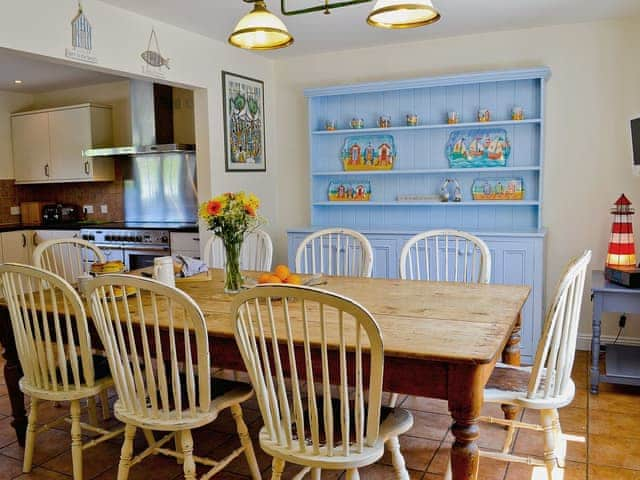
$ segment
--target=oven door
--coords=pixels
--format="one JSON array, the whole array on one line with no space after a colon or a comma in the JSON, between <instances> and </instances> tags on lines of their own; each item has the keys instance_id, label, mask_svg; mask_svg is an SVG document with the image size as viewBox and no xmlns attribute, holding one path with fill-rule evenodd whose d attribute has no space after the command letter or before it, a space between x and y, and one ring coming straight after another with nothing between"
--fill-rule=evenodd
<instances>
[{"instance_id":1,"label":"oven door","mask_svg":"<svg viewBox=\"0 0 640 480\"><path fill-rule=\"evenodd\" d=\"M124 251L124 262L129 271L153 266L154 260L155 258L170 255L170 249L168 246L164 247L158 246L145 246L142 245L134 247L126 248Z\"/></svg>"}]
</instances>

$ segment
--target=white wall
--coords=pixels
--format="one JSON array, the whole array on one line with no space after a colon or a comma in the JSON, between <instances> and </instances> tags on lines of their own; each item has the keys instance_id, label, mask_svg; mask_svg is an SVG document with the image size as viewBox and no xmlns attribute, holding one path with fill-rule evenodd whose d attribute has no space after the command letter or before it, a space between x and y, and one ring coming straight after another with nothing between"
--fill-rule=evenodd
<instances>
[{"instance_id":1,"label":"white wall","mask_svg":"<svg viewBox=\"0 0 640 480\"><path fill-rule=\"evenodd\" d=\"M10 115L11 113L29 108L33 101L33 96L26 94L0 91L0 179L10 179L14 178L14 173L11 134L11 126Z\"/></svg>"},{"instance_id":2,"label":"white wall","mask_svg":"<svg viewBox=\"0 0 640 480\"><path fill-rule=\"evenodd\" d=\"M276 182L278 167L275 137L276 125L274 114L275 110L274 62L196 34L93 0L83 0L83 8L93 27L94 54L99 64L89 67L127 76L148 77L143 72L140 54L146 49L152 26L156 30L163 55L171 59L171 69L163 71L166 82L179 86L199 87L195 94L196 138L198 151L199 195L203 201L214 193L244 189L254 192L263 199L262 213L270 219L272 225L278 225ZM222 93L221 70L228 71L263 80L265 85L267 173L225 173L222 113ZM66 63L65 48L71 48L71 20L77 12L77 1L24 0L7 4L0 16L0 46L44 56Z\"/></svg>"},{"instance_id":3,"label":"white wall","mask_svg":"<svg viewBox=\"0 0 640 480\"><path fill-rule=\"evenodd\" d=\"M400 79L450 73L548 65L553 72L547 85L545 166L543 223L548 229L546 271L546 298L550 298L563 267L570 257L589 247L594 251L593 267L602 268L606 250L611 219L608 210L619 194L624 191L640 207L640 178L632 177L628 120L635 113L640 115L640 66L637 57L640 45L640 19L559 26L440 39L423 42L331 53L277 61L276 68L278 115L277 141L280 151L280 176L278 189L288 201L280 201L280 216L283 220L276 243L278 260L285 258L284 229L290 226L305 226L309 223L307 110L302 88L369 81ZM591 303L585 299L581 332L590 333ZM629 321L628 334L640 337L640 329ZM612 334L613 327L604 331Z\"/></svg>"}]
</instances>

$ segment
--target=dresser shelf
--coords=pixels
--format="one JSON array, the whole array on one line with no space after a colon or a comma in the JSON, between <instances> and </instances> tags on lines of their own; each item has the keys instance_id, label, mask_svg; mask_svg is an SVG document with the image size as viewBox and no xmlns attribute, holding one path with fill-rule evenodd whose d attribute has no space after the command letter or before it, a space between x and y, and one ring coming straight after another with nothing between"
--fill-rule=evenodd
<instances>
[{"instance_id":1,"label":"dresser shelf","mask_svg":"<svg viewBox=\"0 0 640 480\"><path fill-rule=\"evenodd\" d=\"M524 207L529 206L538 206L540 202L534 201L528 201L473 201L451 202L431 202L409 201L405 202L399 201L347 201L343 202L339 201L330 201L314 202L312 206L329 207L343 207L347 206L354 207L446 207L456 208L454 207L468 207L489 206L493 207L506 206L520 206Z\"/></svg>"},{"instance_id":2,"label":"dresser shelf","mask_svg":"<svg viewBox=\"0 0 640 480\"><path fill-rule=\"evenodd\" d=\"M417 175L440 174L446 174L450 175L459 174L482 173L495 173L496 176L501 176L502 173L511 172L509 173L520 172L535 172L540 170L540 166L524 166L520 167L514 166L512 167L492 167L470 168L438 168L416 169L406 169L347 171L342 170L330 171L318 171L312 172L312 176L316 177L329 176L359 176L364 177L372 175Z\"/></svg>"}]
</instances>

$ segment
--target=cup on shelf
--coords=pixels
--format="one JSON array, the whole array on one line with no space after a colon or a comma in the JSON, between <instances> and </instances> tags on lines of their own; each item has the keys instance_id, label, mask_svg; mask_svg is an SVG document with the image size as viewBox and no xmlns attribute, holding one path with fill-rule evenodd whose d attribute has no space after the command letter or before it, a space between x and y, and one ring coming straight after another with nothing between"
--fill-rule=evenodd
<instances>
[{"instance_id":1,"label":"cup on shelf","mask_svg":"<svg viewBox=\"0 0 640 480\"><path fill-rule=\"evenodd\" d=\"M328 131L332 131L336 130L336 122L333 120L326 120L325 123L325 129Z\"/></svg>"},{"instance_id":2,"label":"cup on shelf","mask_svg":"<svg viewBox=\"0 0 640 480\"><path fill-rule=\"evenodd\" d=\"M512 114L511 116L512 120L517 121L524 120L524 108L520 106L514 106L512 110Z\"/></svg>"},{"instance_id":3,"label":"cup on shelf","mask_svg":"<svg viewBox=\"0 0 640 480\"><path fill-rule=\"evenodd\" d=\"M171 256L165 256L163 257L158 257L154 258L153 273L153 278L161 282L173 287L175 286L175 277L173 259Z\"/></svg>"},{"instance_id":4,"label":"cup on shelf","mask_svg":"<svg viewBox=\"0 0 640 480\"><path fill-rule=\"evenodd\" d=\"M489 110L485 108L479 108L477 116L478 122L489 122L491 118L491 115Z\"/></svg>"},{"instance_id":5,"label":"cup on shelf","mask_svg":"<svg viewBox=\"0 0 640 480\"><path fill-rule=\"evenodd\" d=\"M417 114L411 113L413 114L407 114L406 117L406 122L407 126L416 126L418 125L419 117Z\"/></svg>"},{"instance_id":6,"label":"cup on shelf","mask_svg":"<svg viewBox=\"0 0 640 480\"><path fill-rule=\"evenodd\" d=\"M381 128L387 128L391 127L391 117L387 115L381 115L378 120L378 127Z\"/></svg>"},{"instance_id":7,"label":"cup on shelf","mask_svg":"<svg viewBox=\"0 0 640 480\"><path fill-rule=\"evenodd\" d=\"M350 125L352 129L360 129L364 127L364 119L362 118L355 118L355 117L351 120Z\"/></svg>"},{"instance_id":8,"label":"cup on shelf","mask_svg":"<svg viewBox=\"0 0 640 480\"><path fill-rule=\"evenodd\" d=\"M447 115L447 123L450 124L455 124L459 123L459 113L455 111L449 111Z\"/></svg>"}]
</instances>

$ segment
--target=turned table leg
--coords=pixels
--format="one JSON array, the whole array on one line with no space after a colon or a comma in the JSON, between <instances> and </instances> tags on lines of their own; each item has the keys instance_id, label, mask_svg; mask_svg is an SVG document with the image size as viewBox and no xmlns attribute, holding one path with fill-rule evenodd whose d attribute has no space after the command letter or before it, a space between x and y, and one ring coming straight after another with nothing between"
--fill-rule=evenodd
<instances>
[{"instance_id":1,"label":"turned table leg","mask_svg":"<svg viewBox=\"0 0 640 480\"><path fill-rule=\"evenodd\" d=\"M453 419L452 432L455 438L451 451L452 480L476 480L478 475L479 455L477 440L479 436L478 419L480 415L483 402L483 388L488 374L484 371L487 366L467 365L450 365L448 376L448 405Z\"/></svg>"},{"instance_id":2,"label":"turned table leg","mask_svg":"<svg viewBox=\"0 0 640 480\"><path fill-rule=\"evenodd\" d=\"M4 307L0 307L0 342L4 348L3 357L5 358L4 375L11 406L13 419L11 425L15 429L17 438L19 445L24 446L27 424L28 423L24 403L24 396L19 387L19 381L23 374L18 358L16 348L15 341L12 330L8 310Z\"/></svg>"},{"instance_id":3,"label":"turned table leg","mask_svg":"<svg viewBox=\"0 0 640 480\"><path fill-rule=\"evenodd\" d=\"M521 362L521 352L520 348L521 334L521 314L519 314L516 324L502 354L502 361L503 363L515 366L520 366ZM517 407L510 405L502 405L501 407L504 413L505 419L512 420L516 418L519 409Z\"/></svg>"},{"instance_id":4,"label":"turned table leg","mask_svg":"<svg viewBox=\"0 0 640 480\"><path fill-rule=\"evenodd\" d=\"M603 304L602 295L594 295L593 305L592 328L591 358L590 379L590 392L593 394L598 394L599 390L599 381L600 371L599 367L600 349L601 323L601 317L603 309L602 302Z\"/></svg>"}]
</instances>

